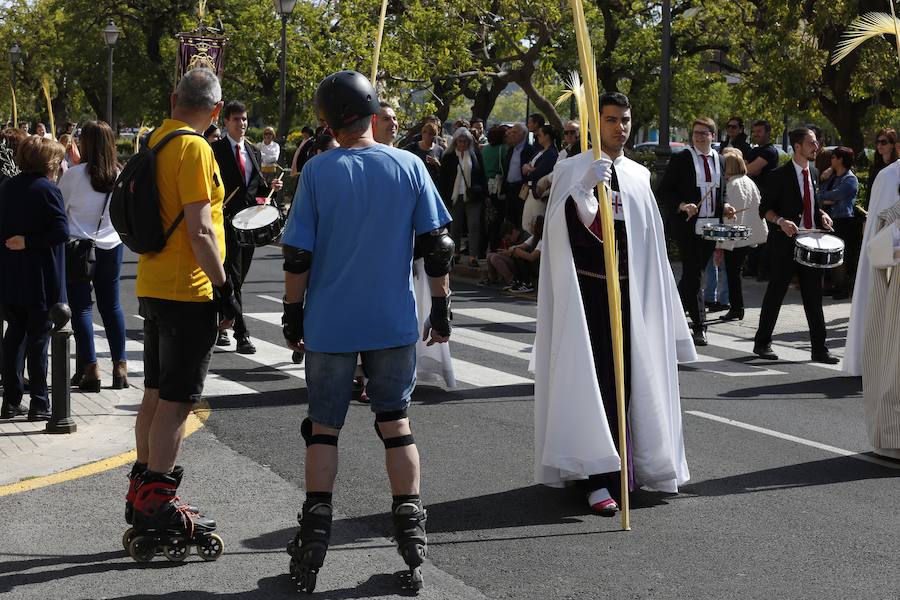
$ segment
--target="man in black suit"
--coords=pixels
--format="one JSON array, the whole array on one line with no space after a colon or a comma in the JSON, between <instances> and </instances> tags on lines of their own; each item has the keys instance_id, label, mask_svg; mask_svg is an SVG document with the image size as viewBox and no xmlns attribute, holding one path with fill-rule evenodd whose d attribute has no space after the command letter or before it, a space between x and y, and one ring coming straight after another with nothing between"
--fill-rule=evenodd
<instances>
[{"instance_id":1,"label":"man in black suit","mask_svg":"<svg viewBox=\"0 0 900 600\"><path fill-rule=\"evenodd\" d=\"M754 353L765 359L778 360L771 346L772 335L784 297L794 274L799 277L800 289L811 338L812 360L828 364L836 364L840 360L829 353L825 345L826 331L822 303L822 270L801 265L793 260L795 237L801 229L825 228L832 230L832 221L816 200L816 190L819 173L812 164L820 147L813 131L806 128L799 128L790 132L789 139L794 151L793 160L770 173L763 191L759 214L772 224L767 243L770 262L770 279L763 301L759 326L755 338Z\"/></svg>"},{"instance_id":2,"label":"man in black suit","mask_svg":"<svg viewBox=\"0 0 900 600\"><path fill-rule=\"evenodd\" d=\"M502 165L504 177L503 182L503 189L505 201L505 213L508 220L520 229L522 225L522 216L524 208L524 200L520 199L519 194L522 187L525 183L522 167L534 156L535 148L528 140L528 131L522 123L515 123L507 132L507 144L509 148Z\"/></svg>"},{"instance_id":3,"label":"man in black suit","mask_svg":"<svg viewBox=\"0 0 900 600\"><path fill-rule=\"evenodd\" d=\"M224 208L226 247L225 271L234 288L236 298L241 309L234 322L234 332L237 353L252 354L257 351L250 339L242 313L242 299L241 288L252 262L254 247L238 245L231 219L244 208L256 205L256 197L266 197L271 189L262 176L260 165L260 151L243 138L247 128L247 109L241 102L233 101L226 104L222 112L226 135L211 145L223 179L227 204ZM226 332L221 331L216 345L227 346L231 343ZM276 191L282 188L282 181L272 181L272 186Z\"/></svg>"},{"instance_id":4,"label":"man in black suit","mask_svg":"<svg viewBox=\"0 0 900 600\"><path fill-rule=\"evenodd\" d=\"M658 195L662 203L670 207L669 230L677 244L682 262L682 274L678 286L683 305L690 315L693 326L693 339L696 346L707 346L705 308L701 286L702 276L715 249L715 242L705 240L702 236L703 225L720 223L723 215L730 218L734 213L734 209L724 201L724 160L711 146L716 133L715 122L704 116L695 120L692 126L692 147L671 157L660 185Z\"/></svg>"}]
</instances>

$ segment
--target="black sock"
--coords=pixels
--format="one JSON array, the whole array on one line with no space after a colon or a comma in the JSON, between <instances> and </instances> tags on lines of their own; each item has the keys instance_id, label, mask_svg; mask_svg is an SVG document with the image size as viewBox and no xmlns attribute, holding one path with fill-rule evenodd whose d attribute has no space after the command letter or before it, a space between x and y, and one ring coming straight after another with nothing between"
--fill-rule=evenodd
<instances>
[{"instance_id":1,"label":"black sock","mask_svg":"<svg viewBox=\"0 0 900 600\"><path fill-rule=\"evenodd\" d=\"M420 507L421 507L421 500L419 494L413 494L411 495L397 495L393 496L392 511L402 504L407 503L413 503Z\"/></svg>"}]
</instances>

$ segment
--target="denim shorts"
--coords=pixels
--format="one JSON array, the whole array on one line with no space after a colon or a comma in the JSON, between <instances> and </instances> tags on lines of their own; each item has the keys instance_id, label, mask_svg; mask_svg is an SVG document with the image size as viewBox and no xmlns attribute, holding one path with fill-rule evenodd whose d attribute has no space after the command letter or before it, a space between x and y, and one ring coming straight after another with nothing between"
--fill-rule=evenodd
<instances>
[{"instance_id":1,"label":"denim shorts","mask_svg":"<svg viewBox=\"0 0 900 600\"><path fill-rule=\"evenodd\" d=\"M339 353L325 353L306 351L305 370L309 401L308 414L313 422L323 426L338 429L343 426L353 393L353 380L357 362L357 355L361 356L363 369L368 379L366 392L371 402L371 410L376 413L404 410L409 406L410 398L416 382L416 358L415 343L407 346L359 352Z\"/></svg>"},{"instance_id":2,"label":"denim shorts","mask_svg":"<svg viewBox=\"0 0 900 600\"><path fill-rule=\"evenodd\" d=\"M142 297L139 300L139 313L143 317L144 349L144 388L159 389L160 398L174 402L196 403L201 400L204 383L217 334L217 315L213 302L184 302Z\"/></svg>"}]
</instances>

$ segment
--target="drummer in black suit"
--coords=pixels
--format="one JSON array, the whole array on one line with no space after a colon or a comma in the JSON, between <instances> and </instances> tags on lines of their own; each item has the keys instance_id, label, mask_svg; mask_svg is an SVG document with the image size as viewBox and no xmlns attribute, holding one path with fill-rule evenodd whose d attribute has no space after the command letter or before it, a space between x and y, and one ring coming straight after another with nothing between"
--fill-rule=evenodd
<instances>
[{"instance_id":1,"label":"drummer in black suit","mask_svg":"<svg viewBox=\"0 0 900 600\"><path fill-rule=\"evenodd\" d=\"M790 132L789 139L794 151L793 160L770 172L762 194L759 214L771 224L767 245L770 262L770 278L762 305L759 327L755 336L754 353L764 359L778 360L771 346L772 335L785 294L794 275L798 276L804 308L810 332L813 361L836 365L840 361L826 349L826 330L822 305L823 270L797 264L794 259L795 237L804 230L819 229L832 230L832 221L815 199L819 174L813 165L819 146L815 133L808 128L799 128Z\"/></svg>"},{"instance_id":2,"label":"drummer in black suit","mask_svg":"<svg viewBox=\"0 0 900 600\"><path fill-rule=\"evenodd\" d=\"M239 306L243 307L241 289L252 262L254 247L239 245L231 221L234 216L243 209L256 205L256 198L268 196L270 188L263 177L260 166L261 159L259 150L243 138L247 128L247 109L243 103L232 101L224 106L222 113L226 135L211 145L223 179L227 204L224 208L226 245L225 272L232 283ZM243 354L252 354L257 351L250 339L241 310L237 315L234 324L234 333L237 352ZM231 343L226 332L221 331L216 345L227 346ZM270 187L276 191L282 189L282 181L274 180Z\"/></svg>"},{"instance_id":3,"label":"drummer in black suit","mask_svg":"<svg viewBox=\"0 0 900 600\"><path fill-rule=\"evenodd\" d=\"M711 146L716 134L716 124L711 118L701 117L695 120L692 126L692 146L671 157L659 187L659 197L662 203L670 208L669 235L676 241L682 263L682 274L678 286L682 302L693 323L693 339L696 346L707 346L705 308L701 286L702 276L715 249L716 242L706 240L701 236L704 225L721 223L723 215L732 218L735 210L724 202L724 160Z\"/></svg>"}]
</instances>

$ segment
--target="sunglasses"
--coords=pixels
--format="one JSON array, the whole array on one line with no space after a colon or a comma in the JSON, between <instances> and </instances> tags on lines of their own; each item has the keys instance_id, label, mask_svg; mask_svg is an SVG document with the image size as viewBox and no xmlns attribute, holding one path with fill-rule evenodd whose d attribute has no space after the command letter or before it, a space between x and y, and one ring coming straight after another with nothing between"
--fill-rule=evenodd
<instances>
[{"instance_id":1,"label":"sunglasses","mask_svg":"<svg viewBox=\"0 0 900 600\"><path fill-rule=\"evenodd\" d=\"M878 139L877 141L877 145L887 145L890 143L889 140L885 139Z\"/></svg>"},{"instance_id":2,"label":"sunglasses","mask_svg":"<svg viewBox=\"0 0 900 600\"><path fill-rule=\"evenodd\" d=\"M564 133L566 135L575 135L579 132L576 130L565 130Z\"/></svg>"}]
</instances>

